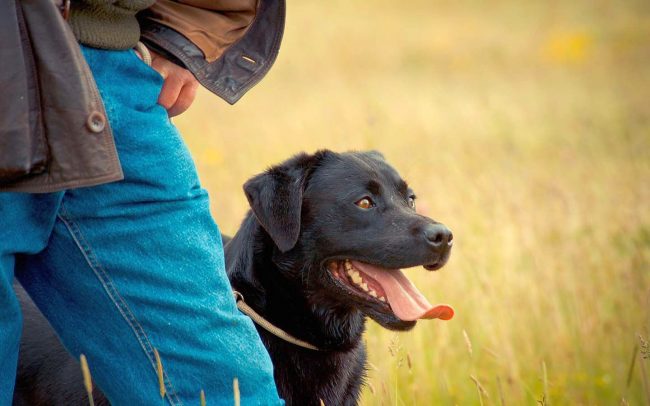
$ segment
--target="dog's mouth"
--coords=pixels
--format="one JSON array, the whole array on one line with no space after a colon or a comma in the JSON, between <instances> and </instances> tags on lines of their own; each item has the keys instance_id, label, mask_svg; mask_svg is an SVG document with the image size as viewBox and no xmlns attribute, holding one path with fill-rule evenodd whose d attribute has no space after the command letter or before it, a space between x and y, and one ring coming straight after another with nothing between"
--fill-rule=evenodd
<instances>
[{"instance_id":1,"label":"dog's mouth","mask_svg":"<svg viewBox=\"0 0 650 406\"><path fill-rule=\"evenodd\" d=\"M337 283L343 286L346 291L366 301L382 307L384 311L389 311L402 321L415 321L419 319L436 319L448 320L453 317L454 311L450 306L442 304L438 305L432 305L428 301L399 269L390 269L354 260L344 259L346 260L331 260L327 262L327 269Z\"/></svg>"}]
</instances>

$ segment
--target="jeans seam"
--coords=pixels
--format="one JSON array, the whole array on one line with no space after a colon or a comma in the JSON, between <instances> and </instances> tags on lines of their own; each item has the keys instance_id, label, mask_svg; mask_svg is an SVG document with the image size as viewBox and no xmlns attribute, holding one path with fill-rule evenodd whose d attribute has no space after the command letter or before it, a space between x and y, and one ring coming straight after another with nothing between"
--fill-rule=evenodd
<instances>
[{"instance_id":1,"label":"jeans seam","mask_svg":"<svg viewBox=\"0 0 650 406\"><path fill-rule=\"evenodd\" d=\"M60 211L57 216L64 224L88 264L104 289L108 296L127 323L131 328L146 356L149 360L154 371L157 371L154 353L154 348L144 329L135 316L124 299L119 293L112 280L102 265L98 260L92 249L77 224L71 219L62 201ZM163 379L166 389L166 396L171 405L183 405L179 399L168 375L163 369Z\"/></svg>"}]
</instances>

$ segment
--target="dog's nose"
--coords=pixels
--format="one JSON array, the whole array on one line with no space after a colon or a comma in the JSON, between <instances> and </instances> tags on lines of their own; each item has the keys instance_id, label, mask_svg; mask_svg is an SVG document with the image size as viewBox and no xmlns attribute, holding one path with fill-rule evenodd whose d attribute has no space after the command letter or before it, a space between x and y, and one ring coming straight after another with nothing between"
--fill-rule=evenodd
<instances>
[{"instance_id":1,"label":"dog's nose","mask_svg":"<svg viewBox=\"0 0 650 406\"><path fill-rule=\"evenodd\" d=\"M429 245L435 248L441 248L447 246L451 246L453 243L453 234L445 225L439 224L430 224L425 227L424 232L425 237Z\"/></svg>"}]
</instances>

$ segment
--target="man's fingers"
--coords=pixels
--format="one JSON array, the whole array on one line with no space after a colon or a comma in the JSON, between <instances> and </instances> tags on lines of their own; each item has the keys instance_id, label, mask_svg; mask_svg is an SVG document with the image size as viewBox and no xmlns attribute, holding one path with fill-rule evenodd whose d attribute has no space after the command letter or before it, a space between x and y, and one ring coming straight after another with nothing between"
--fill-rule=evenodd
<instances>
[{"instance_id":1,"label":"man's fingers","mask_svg":"<svg viewBox=\"0 0 650 406\"><path fill-rule=\"evenodd\" d=\"M169 76L169 72L170 68L174 68L176 66L171 65L172 63L163 58L152 54L152 60L151 67L155 70L165 79Z\"/></svg>"},{"instance_id":2,"label":"man's fingers","mask_svg":"<svg viewBox=\"0 0 650 406\"><path fill-rule=\"evenodd\" d=\"M180 114L188 109L192 103L194 99L198 85L197 81L189 71L177 65L154 53L152 53L153 58L152 67L165 79L157 102L167 110L170 117Z\"/></svg>"},{"instance_id":3,"label":"man's fingers","mask_svg":"<svg viewBox=\"0 0 650 406\"><path fill-rule=\"evenodd\" d=\"M197 81L193 80L185 84L182 88L177 98L175 103L172 107L168 109L168 115L172 117L176 116L186 111L190 107L194 100L196 93L198 85Z\"/></svg>"},{"instance_id":4,"label":"man's fingers","mask_svg":"<svg viewBox=\"0 0 650 406\"><path fill-rule=\"evenodd\" d=\"M169 110L175 105L181 91L185 84L183 80L179 76L175 75L170 75L165 79L157 102L167 110Z\"/></svg>"}]
</instances>

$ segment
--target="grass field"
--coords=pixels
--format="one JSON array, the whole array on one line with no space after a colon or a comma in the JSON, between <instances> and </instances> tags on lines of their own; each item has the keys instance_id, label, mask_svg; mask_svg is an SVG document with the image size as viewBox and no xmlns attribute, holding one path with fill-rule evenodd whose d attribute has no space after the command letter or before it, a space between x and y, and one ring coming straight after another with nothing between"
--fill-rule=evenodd
<instances>
[{"instance_id":1,"label":"grass field","mask_svg":"<svg viewBox=\"0 0 650 406\"><path fill-rule=\"evenodd\" d=\"M211 192L213 213L224 232L233 234L248 207L240 187L247 178L299 151L366 149L380 149L416 190L420 209L454 230L456 244L449 264L441 271L408 270L409 276L431 300L453 304L458 315L449 322L423 321L410 333L395 334L370 323L367 338L372 366L362 402L366 405L566 404L579 405L650 404L650 358L642 339L650 341L650 1L551 1L327 1L289 1L285 38L279 59L267 78L234 107L204 92L189 112L175 120L193 151L205 187Z\"/></svg>"}]
</instances>

